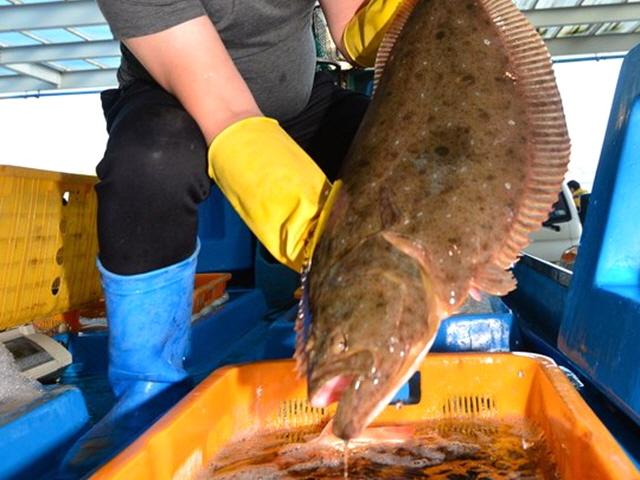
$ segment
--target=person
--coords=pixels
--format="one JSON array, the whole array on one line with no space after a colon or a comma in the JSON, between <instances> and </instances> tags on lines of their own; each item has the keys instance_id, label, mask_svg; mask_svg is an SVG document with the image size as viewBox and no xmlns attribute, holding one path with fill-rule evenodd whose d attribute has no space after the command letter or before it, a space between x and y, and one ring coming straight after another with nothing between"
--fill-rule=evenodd
<instances>
[{"instance_id":1,"label":"person","mask_svg":"<svg viewBox=\"0 0 640 480\"><path fill-rule=\"evenodd\" d=\"M315 73L315 54L311 21L315 0L260 0L228 2L212 0L97 0L115 36L121 41L122 61L118 73L119 88L104 92L101 97L109 136L104 156L97 168L99 267L106 303L109 328L109 380L116 397L115 406L66 454L63 471L89 471L141 432L162 409L153 407L182 396L188 377L182 363L189 344L191 302L197 253L197 206L208 196L212 178L259 240L277 260L297 271L312 253L339 182L335 181L342 161L368 105L367 97L335 86L323 73ZM320 0L336 47L354 64L372 67L379 44L402 0Z\"/></svg>"},{"instance_id":2,"label":"person","mask_svg":"<svg viewBox=\"0 0 640 480\"><path fill-rule=\"evenodd\" d=\"M570 180L567 185L572 193L573 200L576 207L580 214L581 208L581 199L582 195L585 195L589 193L586 189L583 189L578 181L574 180Z\"/></svg>"}]
</instances>

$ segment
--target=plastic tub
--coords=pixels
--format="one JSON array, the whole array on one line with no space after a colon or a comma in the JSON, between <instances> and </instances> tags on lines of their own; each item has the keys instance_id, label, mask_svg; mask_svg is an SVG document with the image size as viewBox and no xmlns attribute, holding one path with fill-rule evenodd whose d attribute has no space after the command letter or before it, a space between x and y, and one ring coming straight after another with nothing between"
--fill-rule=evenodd
<instances>
[{"instance_id":1,"label":"plastic tub","mask_svg":"<svg viewBox=\"0 0 640 480\"><path fill-rule=\"evenodd\" d=\"M417 404L386 408L374 423L409 423L432 419L468 418L479 417L493 420L522 418L535 422L544 432L558 466L561 479L639 479L640 475L622 450L557 366L545 357L509 353L471 354L430 354L420 368L421 398ZM192 479L225 444L246 434L318 425L327 421L333 410L312 408L306 401L306 386L304 380L297 379L292 360L259 363L236 367L226 367L213 373L132 445L98 471L93 479Z\"/></svg>"}]
</instances>

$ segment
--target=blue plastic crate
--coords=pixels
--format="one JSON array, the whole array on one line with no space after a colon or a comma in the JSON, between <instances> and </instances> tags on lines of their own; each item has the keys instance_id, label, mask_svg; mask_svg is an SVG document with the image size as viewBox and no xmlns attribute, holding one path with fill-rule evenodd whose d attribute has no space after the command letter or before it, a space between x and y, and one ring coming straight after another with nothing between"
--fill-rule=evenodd
<instances>
[{"instance_id":1,"label":"blue plastic crate","mask_svg":"<svg viewBox=\"0 0 640 480\"><path fill-rule=\"evenodd\" d=\"M89 417L83 397L77 388L56 386L47 390L44 395L26 405L19 410L0 415L0 478L7 479L30 478L28 479L52 478L52 472L56 470L58 462L78 436L83 432L89 421Z\"/></svg>"},{"instance_id":2,"label":"blue plastic crate","mask_svg":"<svg viewBox=\"0 0 640 480\"><path fill-rule=\"evenodd\" d=\"M224 197L217 186L212 185L211 192L208 198L200 204L198 211L198 234L201 244L201 249L198 257L197 272L215 272L241 270L253 268L254 256L254 242L252 234L230 204Z\"/></svg>"},{"instance_id":3,"label":"blue plastic crate","mask_svg":"<svg viewBox=\"0 0 640 480\"><path fill-rule=\"evenodd\" d=\"M192 324L190 353L186 357L185 365L190 375L197 384L214 370L224 365L224 361L246 334L259 325L266 312L266 304L262 294L258 289L244 290L233 290L229 291L230 297L228 301L209 314L206 315ZM246 351L246 357L238 359L238 361L249 361L256 360L255 351ZM257 347L250 346L253 350Z\"/></svg>"},{"instance_id":4,"label":"blue plastic crate","mask_svg":"<svg viewBox=\"0 0 640 480\"><path fill-rule=\"evenodd\" d=\"M507 352L511 350L513 333L512 326L513 320L512 313L499 297L489 297L487 309L480 313L461 313L443 320L431 350L435 352Z\"/></svg>"},{"instance_id":5,"label":"blue plastic crate","mask_svg":"<svg viewBox=\"0 0 640 480\"><path fill-rule=\"evenodd\" d=\"M514 338L514 333L512 327L513 319L511 310L497 297L489 297L489 311L485 313L466 313L455 315L443 320L431 350L438 352L491 352L510 351ZM298 307L296 306L281 315L270 327L265 337L263 359L291 358L295 349L295 341L296 335L294 329L295 319Z\"/></svg>"},{"instance_id":6,"label":"blue plastic crate","mask_svg":"<svg viewBox=\"0 0 640 480\"><path fill-rule=\"evenodd\" d=\"M558 346L582 371L586 377L640 425L640 302L640 224L637 220L640 208L640 45L626 55L620 74L589 205L580 247L559 333Z\"/></svg>"}]
</instances>

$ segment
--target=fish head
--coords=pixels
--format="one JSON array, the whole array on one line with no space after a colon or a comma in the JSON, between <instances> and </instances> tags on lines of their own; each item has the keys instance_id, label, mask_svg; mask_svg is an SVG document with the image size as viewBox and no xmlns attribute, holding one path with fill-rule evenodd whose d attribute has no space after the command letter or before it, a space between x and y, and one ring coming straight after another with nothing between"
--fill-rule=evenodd
<instances>
[{"instance_id":1,"label":"fish head","mask_svg":"<svg viewBox=\"0 0 640 480\"><path fill-rule=\"evenodd\" d=\"M324 407L339 400L333 427L334 435L344 439L356 438L388 403L418 367L435 336L439 323L434 306L429 304L429 295L425 287L425 278L420 266L413 258L394 248L383 237L373 237L348 254L330 269L319 287L315 289L312 281L310 296L312 324L306 347L308 387L309 398L313 406Z\"/></svg>"}]
</instances>

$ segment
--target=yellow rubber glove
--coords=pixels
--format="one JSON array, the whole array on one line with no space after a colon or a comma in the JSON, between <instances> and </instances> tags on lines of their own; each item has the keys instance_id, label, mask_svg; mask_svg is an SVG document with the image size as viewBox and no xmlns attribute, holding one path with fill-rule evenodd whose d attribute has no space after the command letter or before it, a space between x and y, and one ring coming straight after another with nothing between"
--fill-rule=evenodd
<instances>
[{"instance_id":1,"label":"yellow rubber glove","mask_svg":"<svg viewBox=\"0 0 640 480\"><path fill-rule=\"evenodd\" d=\"M321 233L330 205L327 200L334 197L340 182L331 185L322 171L313 161L279 125L277 121L266 117L253 117L236 122L221 132L210 145L208 153L209 165L208 174L217 184L243 220L256 236L277 260L295 270L300 271L305 260L310 258Z\"/></svg>"},{"instance_id":2,"label":"yellow rubber glove","mask_svg":"<svg viewBox=\"0 0 640 480\"><path fill-rule=\"evenodd\" d=\"M367 4L358 11L346 26L343 35L343 46L352 61L364 67L370 67L374 66L376 55L385 34L403 0L370 0Z\"/></svg>"}]
</instances>

